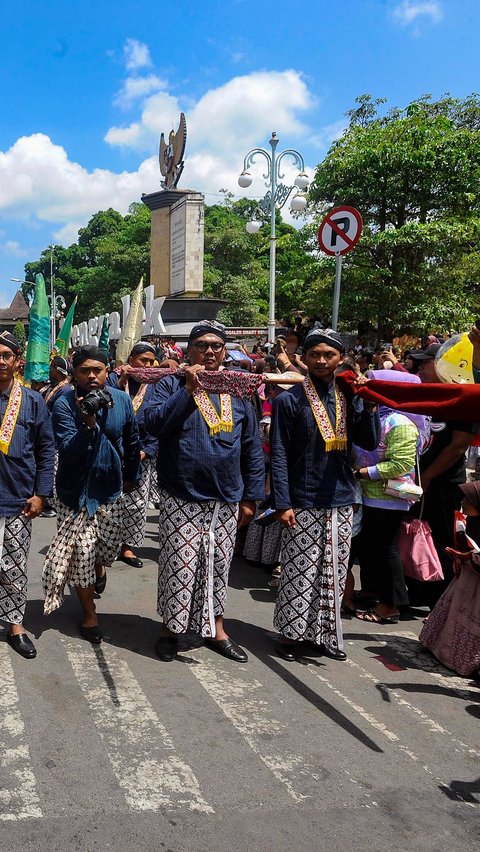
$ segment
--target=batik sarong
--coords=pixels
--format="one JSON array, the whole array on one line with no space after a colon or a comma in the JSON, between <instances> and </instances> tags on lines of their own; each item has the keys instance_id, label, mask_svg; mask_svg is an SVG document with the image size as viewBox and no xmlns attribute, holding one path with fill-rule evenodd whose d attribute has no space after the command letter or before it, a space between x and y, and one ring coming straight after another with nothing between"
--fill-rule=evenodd
<instances>
[{"instance_id":1,"label":"batik sarong","mask_svg":"<svg viewBox=\"0 0 480 852\"><path fill-rule=\"evenodd\" d=\"M157 473L156 462L152 470L150 487L149 500L148 502L154 505L154 506L158 505L160 498L159 494L160 490L158 484L158 477Z\"/></svg>"},{"instance_id":2,"label":"batik sarong","mask_svg":"<svg viewBox=\"0 0 480 852\"><path fill-rule=\"evenodd\" d=\"M248 525L243 553L244 557L248 560L268 566L277 566L280 560L283 528L279 521L275 521L265 526L260 525L253 520Z\"/></svg>"},{"instance_id":3,"label":"batik sarong","mask_svg":"<svg viewBox=\"0 0 480 852\"><path fill-rule=\"evenodd\" d=\"M165 626L174 633L184 633L189 630L207 637L215 637L215 619L224 613L227 595L228 575L234 549L237 527L238 505L213 500L204 502L188 502L173 496L161 488L160 493L159 536L158 612Z\"/></svg>"},{"instance_id":4,"label":"batik sarong","mask_svg":"<svg viewBox=\"0 0 480 852\"><path fill-rule=\"evenodd\" d=\"M96 578L95 565L111 565L118 555L122 541L122 501L118 500L111 503L101 505L91 518L85 508L76 513L58 501L57 506L57 533L52 541L47 553L42 574L43 587L45 596L44 611L47 615L60 606L63 600L65 584L85 588L94 585Z\"/></svg>"},{"instance_id":5,"label":"batik sarong","mask_svg":"<svg viewBox=\"0 0 480 852\"><path fill-rule=\"evenodd\" d=\"M343 650L343 640L340 609L344 590L350 549L353 507L327 509L300 509L295 511L296 527L284 529L282 543L282 569L274 616L274 626L284 637L298 641L309 641L319 645L323 644L332 650Z\"/></svg>"},{"instance_id":6,"label":"batik sarong","mask_svg":"<svg viewBox=\"0 0 480 852\"><path fill-rule=\"evenodd\" d=\"M122 498L123 510L123 527L122 538L123 544L129 548L142 546L145 535L147 511L151 484L152 473L155 463L153 459L146 457L141 463L141 476L139 484L133 491L128 494L124 494Z\"/></svg>"},{"instance_id":7,"label":"batik sarong","mask_svg":"<svg viewBox=\"0 0 480 852\"><path fill-rule=\"evenodd\" d=\"M32 521L21 515L10 517L0 517L0 619L12 624L22 624L27 600L27 562L30 545Z\"/></svg>"},{"instance_id":8,"label":"batik sarong","mask_svg":"<svg viewBox=\"0 0 480 852\"><path fill-rule=\"evenodd\" d=\"M480 668L480 575L470 563L462 564L458 577L453 579L426 620L419 637L420 643L432 652L442 664L463 676L469 676Z\"/></svg>"}]
</instances>

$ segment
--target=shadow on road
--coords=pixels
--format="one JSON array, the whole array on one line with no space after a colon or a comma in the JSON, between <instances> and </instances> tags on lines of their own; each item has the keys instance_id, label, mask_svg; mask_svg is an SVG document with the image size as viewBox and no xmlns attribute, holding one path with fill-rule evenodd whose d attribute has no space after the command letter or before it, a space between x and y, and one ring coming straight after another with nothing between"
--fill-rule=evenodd
<instances>
[{"instance_id":1,"label":"shadow on road","mask_svg":"<svg viewBox=\"0 0 480 852\"><path fill-rule=\"evenodd\" d=\"M382 749L368 736L342 713L309 687L279 660L274 655L273 640L276 634L268 632L254 624L242 622L235 619L227 619L226 624L227 632L253 655L268 667L292 689L351 736L367 748L377 753L384 753ZM297 664L286 664L294 666L303 663L301 658Z\"/></svg>"}]
</instances>

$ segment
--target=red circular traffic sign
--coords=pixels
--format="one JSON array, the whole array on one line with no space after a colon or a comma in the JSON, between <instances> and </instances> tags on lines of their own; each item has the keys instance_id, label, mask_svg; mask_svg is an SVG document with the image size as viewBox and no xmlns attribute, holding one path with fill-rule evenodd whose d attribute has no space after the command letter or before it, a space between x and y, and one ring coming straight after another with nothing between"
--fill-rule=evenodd
<instances>
[{"instance_id":1,"label":"red circular traffic sign","mask_svg":"<svg viewBox=\"0 0 480 852\"><path fill-rule=\"evenodd\" d=\"M346 206L342 206L333 209L327 215L320 226L318 232L318 242L320 247L327 255L334 256L344 255L354 248L360 237L363 229L363 224L361 216L358 210L352 207Z\"/></svg>"}]
</instances>

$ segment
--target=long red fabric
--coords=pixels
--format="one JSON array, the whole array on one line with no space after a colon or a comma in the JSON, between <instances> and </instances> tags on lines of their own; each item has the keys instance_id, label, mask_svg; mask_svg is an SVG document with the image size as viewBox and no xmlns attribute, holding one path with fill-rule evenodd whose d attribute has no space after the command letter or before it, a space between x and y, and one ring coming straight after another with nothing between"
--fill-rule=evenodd
<instances>
[{"instance_id":1,"label":"long red fabric","mask_svg":"<svg viewBox=\"0 0 480 852\"><path fill-rule=\"evenodd\" d=\"M337 377L337 382L357 394L363 399L391 408L413 413L428 415L438 420L451 421L480 422L480 385L469 384L427 383L416 384L375 380L369 380L367 384L356 386L356 375L351 371L346 371Z\"/></svg>"}]
</instances>

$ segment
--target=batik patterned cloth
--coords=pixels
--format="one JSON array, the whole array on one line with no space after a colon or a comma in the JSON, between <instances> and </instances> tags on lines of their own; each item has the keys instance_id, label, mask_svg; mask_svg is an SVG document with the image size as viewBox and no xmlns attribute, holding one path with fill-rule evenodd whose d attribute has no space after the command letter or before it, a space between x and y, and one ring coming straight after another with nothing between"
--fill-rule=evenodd
<instances>
[{"instance_id":1,"label":"batik patterned cloth","mask_svg":"<svg viewBox=\"0 0 480 852\"><path fill-rule=\"evenodd\" d=\"M158 612L167 628L174 633L184 633L189 630L205 637L215 636L215 618L224 614L227 594L228 575L234 549L237 527L238 505L213 500L205 502L189 502L173 496L161 488L160 492L159 537Z\"/></svg>"},{"instance_id":2,"label":"batik patterned cloth","mask_svg":"<svg viewBox=\"0 0 480 852\"><path fill-rule=\"evenodd\" d=\"M152 471L149 498L149 503L158 504L160 499L160 490L158 485L158 481L156 465L156 459Z\"/></svg>"},{"instance_id":3,"label":"batik patterned cloth","mask_svg":"<svg viewBox=\"0 0 480 852\"><path fill-rule=\"evenodd\" d=\"M56 505L57 513L57 533L53 539L46 556L42 576L45 598L44 611L47 615L60 606L63 600L65 584L86 588L94 584L96 580L95 566L100 564L108 566L117 558L122 542L122 499L111 503L100 505L93 516L88 516L86 508L76 513L58 500Z\"/></svg>"},{"instance_id":4,"label":"batik patterned cloth","mask_svg":"<svg viewBox=\"0 0 480 852\"><path fill-rule=\"evenodd\" d=\"M145 535L147 510L151 486L151 479L155 464L155 460L151 458L147 457L141 463L141 478L138 487L128 494L124 494L122 498L123 510L123 517L122 521L123 527L122 540L124 545L130 548L142 546Z\"/></svg>"},{"instance_id":5,"label":"batik patterned cloth","mask_svg":"<svg viewBox=\"0 0 480 852\"><path fill-rule=\"evenodd\" d=\"M244 557L251 561L257 562L263 565L272 566L278 565L280 559L283 527L277 520L266 526L262 526L252 521L248 526L243 553Z\"/></svg>"},{"instance_id":6,"label":"batik patterned cloth","mask_svg":"<svg viewBox=\"0 0 480 852\"><path fill-rule=\"evenodd\" d=\"M284 637L298 641L309 641L318 645L323 644L332 650L343 650L343 641L340 611L349 559L353 510L350 506L330 509L306 509L296 510L296 527L284 529L282 544L282 569L274 616L274 626Z\"/></svg>"},{"instance_id":7,"label":"batik patterned cloth","mask_svg":"<svg viewBox=\"0 0 480 852\"><path fill-rule=\"evenodd\" d=\"M31 530L32 522L21 514L17 516L0 517L0 619L12 624L22 624L27 600L27 562L31 538Z\"/></svg>"},{"instance_id":8,"label":"batik patterned cloth","mask_svg":"<svg viewBox=\"0 0 480 852\"><path fill-rule=\"evenodd\" d=\"M432 652L442 664L463 676L468 676L480 668L480 574L467 562L462 566L458 577L454 578L438 601L423 627L419 637L420 643Z\"/></svg>"}]
</instances>

